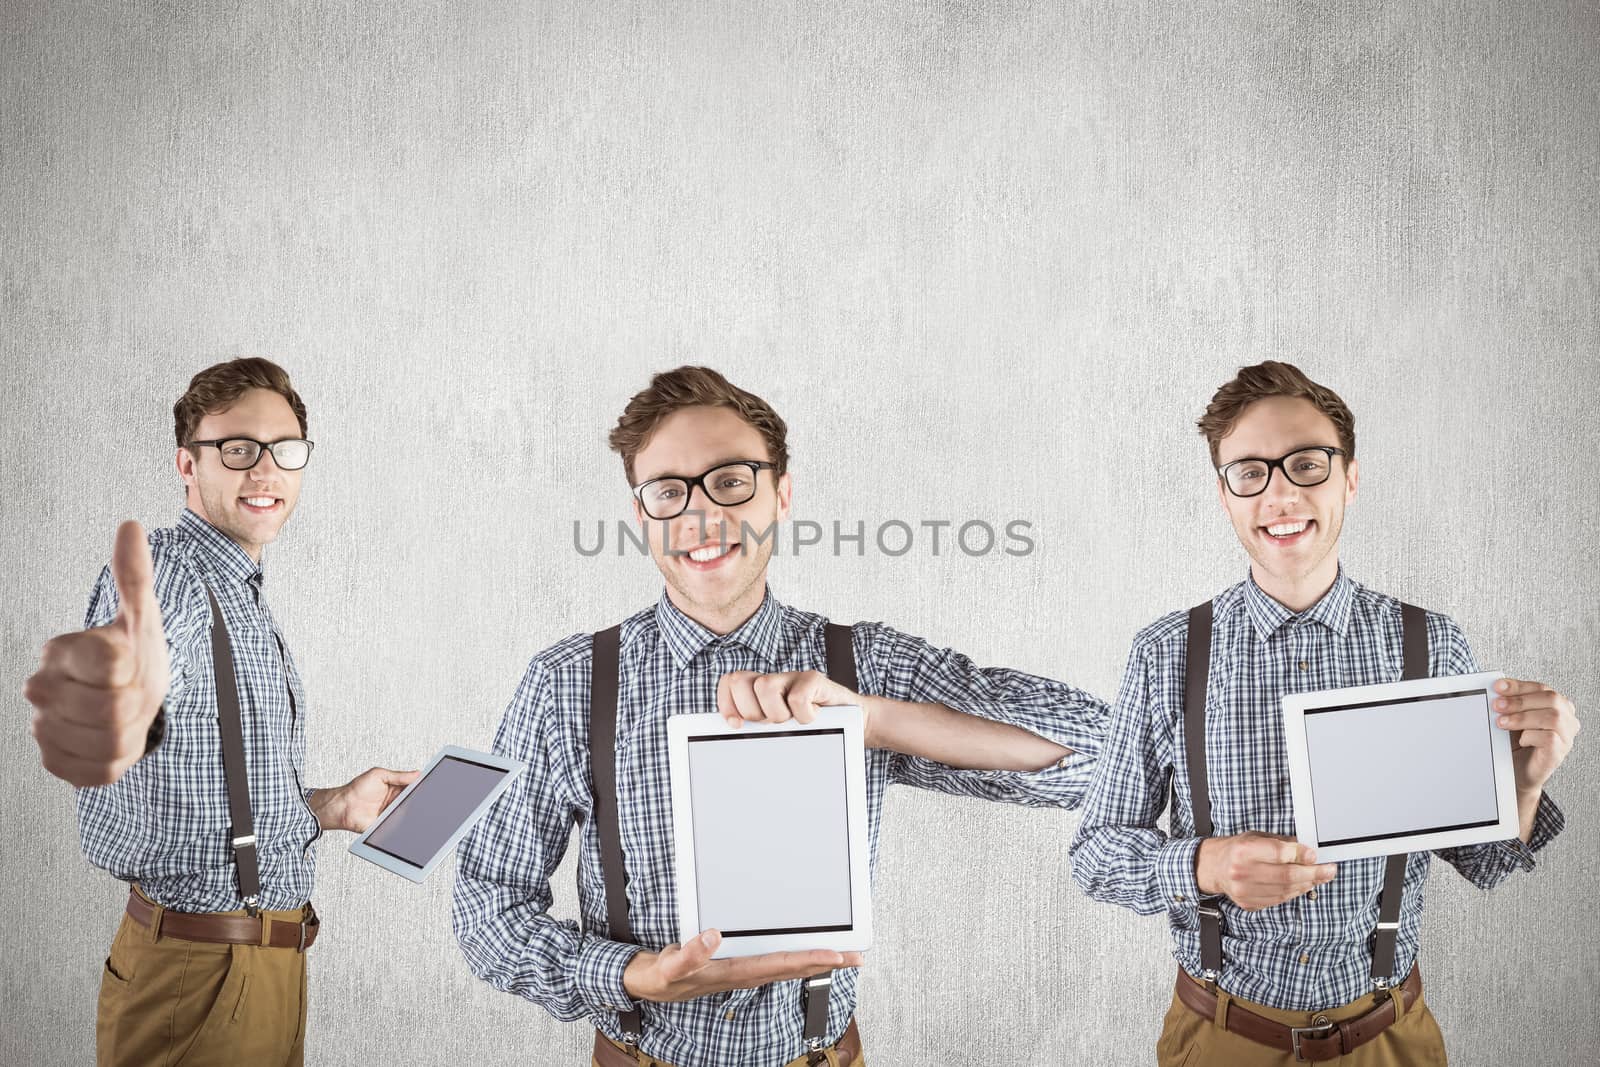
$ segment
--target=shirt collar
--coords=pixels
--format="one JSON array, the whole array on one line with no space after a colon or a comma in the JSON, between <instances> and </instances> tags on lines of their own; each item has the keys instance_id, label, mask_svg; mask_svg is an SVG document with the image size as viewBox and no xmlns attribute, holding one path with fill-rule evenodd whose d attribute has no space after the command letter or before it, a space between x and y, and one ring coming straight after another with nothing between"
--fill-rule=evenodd
<instances>
[{"instance_id":1,"label":"shirt collar","mask_svg":"<svg viewBox=\"0 0 1600 1067\"><path fill-rule=\"evenodd\" d=\"M657 626L672 655L675 665L681 670L706 648L714 643L737 642L753 652L764 662L776 662L781 628L782 606L768 589L758 610L731 633L720 637L679 610L664 589L656 608Z\"/></svg>"},{"instance_id":2,"label":"shirt collar","mask_svg":"<svg viewBox=\"0 0 1600 1067\"><path fill-rule=\"evenodd\" d=\"M259 587L264 582L264 572L260 563L250 557L244 549L220 530L186 507L181 513L177 524L201 550L219 576L243 583L252 582Z\"/></svg>"},{"instance_id":3,"label":"shirt collar","mask_svg":"<svg viewBox=\"0 0 1600 1067\"><path fill-rule=\"evenodd\" d=\"M1254 582L1253 575L1248 576L1245 585L1244 602L1247 613L1260 639L1266 642L1282 625L1294 621L1319 623L1340 637L1345 635L1349 622L1354 596L1354 583L1344 572L1341 564L1331 587L1315 604L1299 613L1294 613L1267 594Z\"/></svg>"}]
</instances>

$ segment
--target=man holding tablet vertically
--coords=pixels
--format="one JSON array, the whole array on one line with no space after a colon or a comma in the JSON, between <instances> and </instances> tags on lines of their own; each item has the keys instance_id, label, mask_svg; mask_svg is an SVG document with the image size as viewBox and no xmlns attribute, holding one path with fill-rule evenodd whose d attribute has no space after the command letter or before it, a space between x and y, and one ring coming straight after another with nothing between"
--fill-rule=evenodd
<instances>
[{"instance_id":1,"label":"man holding tablet vertically","mask_svg":"<svg viewBox=\"0 0 1600 1067\"><path fill-rule=\"evenodd\" d=\"M495 749L531 766L460 848L454 907L455 930L471 969L498 989L523 995L564 1021L588 1017L596 1025L595 1064L773 1067L796 1063L859 1064L861 1044L853 1022L859 954L816 949L716 960L721 934L710 929L679 944L666 722L672 715L718 711L731 721L808 721L820 705L859 705L862 711L870 849L875 850L884 789L892 782L1014 803L1074 806L1080 797L1103 731L1104 704L1065 684L1005 669L979 668L964 656L874 622L846 628L778 602L766 588L767 566L792 497L785 424L769 404L706 368L685 367L661 374L629 402L609 441L621 455L639 519L667 588L657 602L608 631L573 636L535 655L499 727ZM578 824L580 926L551 918L549 880Z\"/></svg>"},{"instance_id":2,"label":"man holding tablet vertically","mask_svg":"<svg viewBox=\"0 0 1600 1067\"><path fill-rule=\"evenodd\" d=\"M1198 425L1209 443L1219 499L1252 563L1247 579L1189 612L1176 612L1143 629L1136 638L1072 851L1074 880L1093 898L1168 917L1181 970L1157 1049L1161 1064L1263 1065L1327 1059L1366 1065L1445 1062L1442 1037L1424 1003L1416 961L1428 852L1318 864L1314 850L1296 842L1281 704L1284 695L1478 671L1462 630L1447 616L1419 610L1358 584L1341 570L1337 550L1346 506L1355 498L1358 480L1353 414L1339 397L1289 364L1267 362L1246 368L1218 390ZM1578 727L1571 700L1536 682L1500 679L1495 685L1496 726L1511 732L1519 838L1438 849L1437 854L1476 885L1488 889L1521 868L1561 830L1564 818L1542 788L1569 750ZM1406 804L1406 780L1371 782L1394 805ZM1170 833L1156 826L1171 793Z\"/></svg>"}]
</instances>

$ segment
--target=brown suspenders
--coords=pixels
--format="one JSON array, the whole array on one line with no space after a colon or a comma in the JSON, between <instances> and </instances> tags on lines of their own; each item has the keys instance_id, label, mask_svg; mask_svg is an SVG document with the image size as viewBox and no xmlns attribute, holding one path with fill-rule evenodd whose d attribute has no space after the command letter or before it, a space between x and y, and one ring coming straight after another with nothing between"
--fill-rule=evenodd
<instances>
[{"instance_id":1,"label":"brown suspenders","mask_svg":"<svg viewBox=\"0 0 1600 1067\"><path fill-rule=\"evenodd\" d=\"M207 592L212 618L211 639L219 726L231 824L231 843L241 897L250 916L257 916L260 890L256 842L249 794L247 768L243 744L241 714L230 640L217 599L208 586Z\"/></svg>"},{"instance_id":2,"label":"brown suspenders","mask_svg":"<svg viewBox=\"0 0 1600 1067\"><path fill-rule=\"evenodd\" d=\"M1213 615L1212 602L1208 601L1190 609L1186 651L1186 681L1184 707L1184 731L1195 836L1203 839L1214 836L1205 751L1204 717L1208 684ZM1197 906L1201 945L1202 975L1206 981L1215 982L1222 966L1220 907L1218 898L1203 898Z\"/></svg>"},{"instance_id":3,"label":"brown suspenders","mask_svg":"<svg viewBox=\"0 0 1600 1067\"><path fill-rule=\"evenodd\" d=\"M607 932L610 940L628 944L634 943L628 916L626 882L617 805L615 741L619 678L619 653L620 625L594 633L591 691L591 710L590 765L593 784L592 810L600 848L607 909ZM637 1044L641 1028L639 1011L619 1011L619 1024L628 1045Z\"/></svg>"},{"instance_id":4,"label":"brown suspenders","mask_svg":"<svg viewBox=\"0 0 1600 1067\"><path fill-rule=\"evenodd\" d=\"M628 917L625 868L618 813L615 748L620 666L620 625L594 633L590 720L590 766L593 783L593 816L600 846L609 940L634 944ZM815 1053L825 1045L829 994L832 978L831 972L807 978L803 988L807 1050ZM854 692L858 689L850 626L829 623L825 625L825 649L829 678ZM642 1027L639 1011L621 1011L617 1016L626 1044L637 1044Z\"/></svg>"},{"instance_id":5,"label":"brown suspenders","mask_svg":"<svg viewBox=\"0 0 1600 1067\"><path fill-rule=\"evenodd\" d=\"M1183 715L1185 742L1195 834L1202 838L1214 836L1206 761L1205 714L1213 617L1211 600L1190 609L1186 650L1186 677ZM1387 858L1374 944L1371 974L1375 987L1382 989L1390 985L1407 858L1403 852ZM1409 604L1402 604L1403 681L1429 677L1429 647L1424 610ZM1208 982L1215 982L1222 968L1221 913L1218 898L1204 898L1197 908L1200 932L1202 976Z\"/></svg>"}]
</instances>

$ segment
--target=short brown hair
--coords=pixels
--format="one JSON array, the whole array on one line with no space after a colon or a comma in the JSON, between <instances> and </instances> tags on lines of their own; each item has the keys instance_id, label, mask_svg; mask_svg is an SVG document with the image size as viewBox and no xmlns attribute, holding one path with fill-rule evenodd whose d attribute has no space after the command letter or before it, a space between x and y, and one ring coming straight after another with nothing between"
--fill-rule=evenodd
<instances>
[{"instance_id":1,"label":"short brown hair","mask_svg":"<svg viewBox=\"0 0 1600 1067\"><path fill-rule=\"evenodd\" d=\"M1309 379L1298 367L1288 363L1268 360L1255 365L1241 368L1234 378L1219 388L1196 426L1208 442L1213 466L1218 463L1220 441L1230 433L1247 407L1258 400L1279 396L1306 399L1334 423L1347 464L1355 458L1355 418L1348 406L1334 391Z\"/></svg>"},{"instance_id":2,"label":"short brown hair","mask_svg":"<svg viewBox=\"0 0 1600 1067\"><path fill-rule=\"evenodd\" d=\"M270 390L284 397L297 419L302 437L308 432L306 408L290 381L288 373L275 363L259 357L244 357L212 365L194 375L186 391L173 407L176 440L178 447L187 447L203 417L228 410L246 390L257 388Z\"/></svg>"},{"instance_id":3,"label":"short brown hair","mask_svg":"<svg viewBox=\"0 0 1600 1067\"><path fill-rule=\"evenodd\" d=\"M648 387L631 398L608 439L609 447L622 456L628 483L635 482L634 460L664 419L678 410L696 406L717 406L729 408L760 432L768 448L775 476L781 477L787 470L786 423L765 400L732 384L717 371L704 366L682 366L653 376Z\"/></svg>"}]
</instances>

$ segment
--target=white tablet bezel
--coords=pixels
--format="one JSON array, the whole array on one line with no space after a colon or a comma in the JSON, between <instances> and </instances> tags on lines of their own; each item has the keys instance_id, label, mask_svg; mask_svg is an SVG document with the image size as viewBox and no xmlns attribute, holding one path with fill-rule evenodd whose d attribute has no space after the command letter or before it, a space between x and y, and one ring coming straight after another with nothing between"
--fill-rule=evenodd
<instances>
[{"instance_id":1,"label":"white tablet bezel","mask_svg":"<svg viewBox=\"0 0 1600 1067\"><path fill-rule=\"evenodd\" d=\"M1333 862L1517 838L1520 833L1509 732L1496 726L1493 684L1504 675L1500 671L1430 678L1284 695L1282 711L1298 842L1315 847L1318 862ZM1495 784L1497 821L1461 829L1429 830L1333 845L1320 845L1311 785L1309 751L1304 723L1306 713L1345 705L1402 702L1424 697L1482 691L1486 694L1486 718ZM1394 788L1395 803L1404 803L1404 788Z\"/></svg>"},{"instance_id":2,"label":"white tablet bezel","mask_svg":"<svg viewBox=\"0 0 1600 1067\"><path fill-rule=\"evenodd\" d=\"M791 720L782 724L746 722L735 731L717 714L674 715L667 722L672 798L679 935L682 942L700 933L688 749L691 737L767 736L821 729L843 731L852 924L848 929L724 937L713 958L730 958L780 951L821 949L845 952L867 950L872 940L863 719L859 705L819 707L812 723L802 724ZM796 864L805 863L805 856L795 856Z\"/></svg>"},{"instance_id":3,"label":"white tablet bezel","mask_svg":"<svg viewBox=\"0 0 1600 1067\"><path fill-rule=\"evenodd\" d=\"M408 785L352 843L348 849L351 853L414 882L421 883L510 786L526 768L527 764L516 759L455 746L445 746L432 758L415 781ZM507 772L425 864L421 866L367 843L368 837L380 828L389 816L403 804L411 793L442 760L452 758L501 769Z\"/></svg>"}]
</instances>

